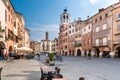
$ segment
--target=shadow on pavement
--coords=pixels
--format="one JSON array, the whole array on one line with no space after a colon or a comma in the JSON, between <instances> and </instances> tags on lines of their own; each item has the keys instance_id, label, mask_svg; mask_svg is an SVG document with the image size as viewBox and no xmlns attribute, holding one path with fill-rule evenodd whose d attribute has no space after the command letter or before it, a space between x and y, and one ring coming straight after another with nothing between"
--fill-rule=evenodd
<instances>
[{"instance_id":1,"label":"shadow on pavement","mask_svg":"<svg viewBox=\"0 0 120 80\"><path fill-rule=\"evenodd\" d=\"M23 71L23 73L21 74L17 74L3 75L3 76L8 78L10 80L14 79L19 80L23 80L21 79L26 78L25 80L40 80L41 75L40 71ZM18 78L19 78L20 79L18 79Z\"/></svg>"}]
</instances>

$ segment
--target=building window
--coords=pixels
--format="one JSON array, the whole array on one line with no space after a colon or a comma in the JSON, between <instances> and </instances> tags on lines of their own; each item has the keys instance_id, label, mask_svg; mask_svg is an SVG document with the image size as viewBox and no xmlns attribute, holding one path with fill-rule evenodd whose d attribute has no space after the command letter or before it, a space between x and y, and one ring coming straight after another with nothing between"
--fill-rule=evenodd
<instances>
[{"instance_id":1,"label":"building window","mask_svg":"<svg viewBox=\"0 0 120 80\"><path fill-rule=\"evenodd\" d=\"M13 22L12 17L11 19L11 25Z\"/></svg>"},{"instance_id":2,"label":"building window","mask_svg":"<svg viewBox=\"0 0 120 80\"><path fill-rule=\"evenodd\" d=\"M65 49L67 49L67 45L66 44Z\"/></svg>"},{"instance_id":3,"label":"building window","mask_svg":"<svg viewBox=\"0 0 120 80\"><path fill-rule=\"evenodd\" d=\"M120 35L118 35L118 41L120 41Z\"/></svg>"},{"instance_id":4,"label":"building window","mask_svg":"<svg viewBox=\"0 0 120 80\"><path fill-rule=\"evenodd\" d=\"M107 38L105 38L107 37L103 38L103 45L107 45Z\"/></svg>"},{"instance_id":5,"label":"building window","mask_svg":"<svg viewBox=\"0 0 120 80\"><path fill-rule=\"evenodd\" d=\"M9 16L9 22L10 20L10 14Z\"/></svg>"},{"instance_id":6,"label":"building window","mask_svg":"<svg viewBox=\"0 0 120 80\"><path fill-rule=\"evenodd\" d=\"M71 34L71 31L69 31L69 34Z\"/></svg>"},{"instance_id":7,"label":"building window","mask_svg":"<svg viewBox=\"0 0 120 80\"><path fill-rule=\"evenodd\" d=\"M81 37L81 33L79 33L79 37Z\"/></svg>"},{"instance_id":8,"label":"building window","mask_svg":"<svg viewBox=\"0 0 120 80\"><path fill-rule=\"evenodd\" d=\"M97 19L95 19L95 22L97 22Z\"/></svg>"},{"instance_id":9,"label":"building window","mask_svg":"<svg viewBox=\"0 0 120 80\"><path fill-rule=\"evenodd\" d=\"M100 20L102 20L102 16L100 16Z\"/></svg>"},{"instance_id":10,"label":"building window","mask_svg":"<svg viewBox=\"0 0 120 80\"><path fill-rule=\"evenodd\" d=\"M78 31L76 27L75 29L76 33Z\"/></svg>"},{"instance_id":11,"label":"building window","mask_svg":"<svg viewBox=\"0 0 120 80\"><path fill-rule=\"evenodd\" d=\"M89 28L90 30L90 25Z\"/></svg>"},{"instance_id":12,"label":"building window","mask_svg":"<svg viewBox=\"0 0 120 80\"><path fill-rule=\"evenodd\" d=\"M120 30L120 24L117 25L117 30Z\"/></svg>"},{"instance_id":13,"label":"building window","mask_svg":"<svg viewBox=\"0 0 120 80\"><path fill-rule=\"evenodd\" d=\"M72 29L72 33L74 33L74 29Z\"/></svg>"},{"instance_id":14,"label":"building window","mask_svg":"<svg viewBox=\"0 0 120 80\"><path fill-rule=\"evenodd\" d=\"M67 37L67 32L65 34Z\"/></svg>"},{"instance_id":15,"label":"building window","mask_svg":"<svg viewBox=\"0 0 120 80\"><path fill-rule=\"evenodd\" d=\"M118 15L118 20L120 20L120 12Z\"/></svg>"},{"instance_id":16,"label":"building window","mask_svg":"<svg viewBox=\"0 0 120 80\"><path fill-rule=\"evenodd\" d=\"M10 5L8 5L8 9L10 12Z\"/></svg>"},{"instance_id":17,"label":"building window","mask_svg":"<svg viewBox=\"0 0 120 80\"><path fill-rule=\"evenodd\" d=\"M96 32L99 32L99 27L96 27Z\"/></svg>"},{"instance_id":18,"label":"building window","mask_svg":"<svg viewBox=\"0 0 120 80\"><path fill-rule=\"evenodd\" d=\"M5 9L5 22L7 22L7 11Z\"/></svg>"},{"instance_id":19,"label":"building window","mask_svg":"<svg viewBox=\"0 0 120 80\"><path fill-rule=\"evenodd\" d=\"M16 22L14 22L14 26L16 29Z\"/></svg>"},{"instance_id":20,"label":"building window","mask_svg":"<svg viewBox=\"0 0 120 80\"><path fill-rule=\"evenodd\" d=\"M65 19L65 15L63 15L63 19Z\"/></svg>"},{"instance_id":21,"label":"building window","mask_svg":"<svg viewBox=\"0 0 120 80\"><path fill-rule=\"evenodd\" d=\"M108 14L106 12L105 17L108 17Z\"/></svg>"},{"instance_id":22,"label":"building window","mask_svg":"<svg viewBox=\"0 0 120 80\"><path fill-rule=\"evenodd\" d=\"M84 29L84 33L86 31L85 27Z\"/></svg>"},{"instance_id":23,"label":"building window","mask_svg":"<svg viewBox=\"0 0 120 80\"><path fill-rule=\"evenodd\" d=\"M89 46L91 44L91 40L89 38Z\"/></svg>"},{"instance_id":24,"label":"building window","mask_svg":"<svg viewBox=\"0 0 120 80\"><path fill-rule=\"evenodd\" d=\"M95 43L96 41L96 46L99 46L99 39L96 39Z\"/></svg>"},{"instance_id":25,"label":"building window","mask_svg":"<svg viewBox=\"0 0 120 80\"><path fill-rule=\"evenodd\" d=\"M68 20L68 15L66 16L67 18Z\"/></svg>"},{"instance_id":26,"label":"building window","mask_svg":"<svg viewBox=\"0 0 120 80\"><path fill-rule=\"evenodd\" d=\"M108 29L107 28L107 24L103 24L102 26L102 30Z\"/></svg>"}]
</instances>

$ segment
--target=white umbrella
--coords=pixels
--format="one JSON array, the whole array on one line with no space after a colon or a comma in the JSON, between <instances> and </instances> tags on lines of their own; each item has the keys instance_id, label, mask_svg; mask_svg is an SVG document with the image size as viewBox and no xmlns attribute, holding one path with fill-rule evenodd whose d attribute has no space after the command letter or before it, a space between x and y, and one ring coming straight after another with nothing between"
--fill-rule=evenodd
<instances>
[{"instance_id":1,"label":"white umbrella","mask_svg":"<svg viewBox=\"0 0 120 80\"><path fill-rule=\"evenodd\" d=\"M30 52L34 51L30 48L26 47L19 47L21 48L16 48L17 51L24 52Z\"/></svg>"}]
</instances>

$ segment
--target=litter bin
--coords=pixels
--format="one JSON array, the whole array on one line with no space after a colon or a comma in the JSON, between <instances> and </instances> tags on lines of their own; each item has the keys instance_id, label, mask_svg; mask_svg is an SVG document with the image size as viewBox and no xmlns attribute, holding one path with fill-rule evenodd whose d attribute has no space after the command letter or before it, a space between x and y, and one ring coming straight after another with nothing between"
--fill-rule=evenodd
<instances>
[{"instance_id":1,"label":"litter bin","mask_svg":"<svg viewBox=\"0 0 120 80\"><path fill-rule=\"evenodd\" d=\"M2 67L0 67L0 80L1 80L1 75Z\"/></svg>"}]
</instances>

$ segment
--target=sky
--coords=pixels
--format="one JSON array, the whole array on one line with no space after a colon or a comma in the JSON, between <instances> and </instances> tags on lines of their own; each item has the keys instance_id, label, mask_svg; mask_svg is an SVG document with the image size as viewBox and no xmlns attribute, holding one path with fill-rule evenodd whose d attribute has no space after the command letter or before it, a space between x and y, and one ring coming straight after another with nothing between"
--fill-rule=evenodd
<instances>
[{"instance_id":1,"label":"sky","mask_svg":"<svg viewBox=\"0 0 120 80\"><path fill-rule=\"evenodd\" d=\"M74 20L75 19L81 18L83 20L87 19L87 16L92 16L97 13L99 9L108 7L109 6L117 2L119 2L119 0L11 0L12 3L16 11L20 13L24 16L25 20L25 27L30 30L30 40L39 41L40 43L40 41L45 39L45 33L48 32L49 34L49 40L52 40L56 37L58 37L60 21L60 16L63 12L66 6L68 11L68 12L71 16L70 19L72 23Z\"/></svg>"}]
</instances>

